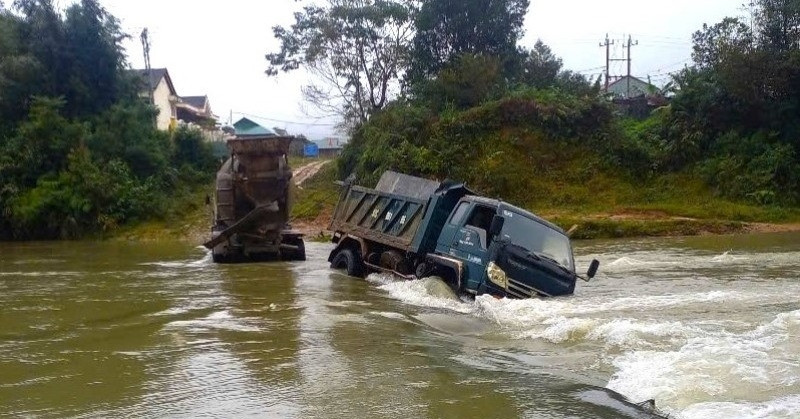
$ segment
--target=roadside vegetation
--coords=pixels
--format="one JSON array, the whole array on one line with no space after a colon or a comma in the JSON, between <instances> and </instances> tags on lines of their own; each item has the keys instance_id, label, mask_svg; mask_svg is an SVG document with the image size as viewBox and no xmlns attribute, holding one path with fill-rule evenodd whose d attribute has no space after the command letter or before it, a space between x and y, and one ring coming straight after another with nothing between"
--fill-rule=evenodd
<instances>
[{"instance_id":1,"label":"roadside vegetation","mask_svg":"<svg viewBox=\"0 0 800 419\"><path fill-rule=\"evenodd\" d=\"M348 3L332 0L329 7L306 8L294 27L274 29L283 47L279 53L268 56L273 69L289 71L299 66L335 68L343 84L353 88L343 113L353 135L338 162L339 179L355 174L359 183L372 186L386 169L431 178L460 180L484 194L499 197L539 213L569 228L573 223L583 225L577 234L584 237L639 235L690 234L739 231L747 227L742 222L797 222L800 218L800 20L800 8L795 2L763 0L754 2L751 23L732 18L702 28L694 34L693 64L678 72L661 93L669 103L639 118L628 114L601 93L599 80L590 80L563 68L561 60L541 41L528 50L519 44L528 0L500 0L487 9L481 1L450 2L445 0ZM393 69L400 96L387 102L372 101L369 92L382 59L365 57L359 48L371 48L371 39L407 27L412 28L383 61ZM325 48L349 59L333 60Z\"/></svg>"},{"instance_id":2,"label":"roadside vegetation","mask_svg":"<svg viewBox=\"0 0 800 419\"><path fill-rule=\"evenodd\" d=\"M153 123L157 112L140 93L147 85L130 71L120 42L125 38L116 19L105 11L96 0L83 0L70 6L62 13L48 0L16 0L11 11L0 6L0 239L48 239L98 236L117 231L120 227L152 220L177 220L194 206L194 200L209 183L216 163L198 131L180 127L170 133L157 131Z\"/></svg>"}]
</instances>

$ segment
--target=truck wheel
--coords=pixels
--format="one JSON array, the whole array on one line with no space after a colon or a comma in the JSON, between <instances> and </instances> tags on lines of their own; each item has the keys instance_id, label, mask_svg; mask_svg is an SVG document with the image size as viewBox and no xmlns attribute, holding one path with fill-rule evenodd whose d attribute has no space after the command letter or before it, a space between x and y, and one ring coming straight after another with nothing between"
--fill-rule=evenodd
<instances>
[{"instance_id":1,"label":"truck wheel","mask_svg":"<svg viewBox=\"0 0 800 419\"><path fill-rule=\"evenodd\" d=\"M363 277L363 266L359 252L346 248L338 252L331 262L331 268L336 269L345 269L348 275L356 277Z\"/></svg>"},{"instance_id":2,"label":"truck wheel","mask_svg":"<svg viewBox=\"0 0 800 419\"><path fill-rule=\"evenodd\" d=\"M286 244L297 247L295 250L289 250L283 249L280 251L281 259L284 261L306 261L306 254L304 242L302 239L298 238L296 239L289 239L285 240Z\"/></svg>"},{"instance_id":3,"label":"truck wheel","mask_svg":"<svg viewBox=\"0 0 800 419\"><path fill-rule=\"evenodd\" d=\"M214 263L221 264L226 264L231 263L231 258L228 254L220 252L219 253L213 250L212 251L212 260Z\"/></svg>"},{"instance_id":4,"label":"truck wheel","mask_svg":"<svg viewBox=\"0 0 800 419\"><path fill-rule=\"evenodd\" d=\"M415 276L417 279L421 279L426 277L430 275L433 271L430 266L426 263L425 262L421 262L416 266L415 271Z\"/></svg>"},{"instance_id":5,"label":"truck wheel","mask_svg":"<svg viewBox=\"0 0 800 419\"><path fill-rule=\"evenodd\" d=\"M435 273L439 275L453 290L457 294L463 292L463 285L455 272L452 268L442 267L437 268Z\"/></svg>"},{"instance_id":6,"label":"truck wheel","mask_svg":"<svg viewBox=\"0 0 800 419\"><path fill-rule=\"evenodd\" d=\"M298 248L297 252L295 254L295 260L300 261L306 261L306 254L304 242L303 240L299 240L298 245L297 243Z\"/></svg>"}]
</instances>

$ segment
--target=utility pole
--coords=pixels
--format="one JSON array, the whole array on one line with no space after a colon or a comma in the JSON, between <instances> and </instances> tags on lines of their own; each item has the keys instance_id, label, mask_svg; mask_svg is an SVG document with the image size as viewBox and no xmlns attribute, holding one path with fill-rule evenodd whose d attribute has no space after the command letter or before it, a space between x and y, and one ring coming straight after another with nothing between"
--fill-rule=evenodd
<instances>
[{"instance_id":1,"label":"utility pole","mask_svg":"<svg viewBox=\"0 0 800 419\"><path fill-rule=\"evenodd\" d=\"M605 90L607 91L609 86L610 70L610 60L611 62L610 53L610 45L614 45L614 41L609 39L608 33L606 35L604 43L600 43L600 47L606 47L606 66L605 77Z\"/></svg>"},{"instance_id":2,"label":"utility pole","mask_svg":"<svg viewBox=\"0 0 800 419\"><path fill-rule=\"evenodd\" d=\"M145 68L146 69L148 88L148 92L151 105L155 105L154 100L154 87L152 84L152 72L150 58L150 46L148 30L147 28L144 28L140 36L143 47Z\"/></svg>"},{"instance_id":3,"label":"utility pole","mask_svg":"<svg viewBox=\"0 0 800 419\"><path fill-rule=\"evenodd\" d=\"M638 40L636 40L634 44L631 37L629 34L627 42L627 98L630 99L631 93L631 89L630 85L631 81L631 69L632 65L631 50L632 46L638 45Z\"/></svg>"}]
</instances>

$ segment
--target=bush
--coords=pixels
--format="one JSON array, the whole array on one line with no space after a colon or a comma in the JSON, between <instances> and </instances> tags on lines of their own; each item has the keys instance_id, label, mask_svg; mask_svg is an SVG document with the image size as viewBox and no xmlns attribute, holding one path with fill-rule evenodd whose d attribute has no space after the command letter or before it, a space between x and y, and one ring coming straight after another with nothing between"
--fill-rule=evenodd
<instances>
[{"instance_id":1,"label":"bush","mask_svg":"<svg viewBox=\"0 0 800 419\"><path fill-rule=\"evenodd\" d=\"M411 101L396 103L376 115L357 130L350 144L346 146L340 161L340 177L354 173L361 184L373 185L385 170L394 170L409 174L442 180L448 178L468 182L485 193L522 204L537 200L550 193L539 179L545 178L555 180L565 177L564 167L569 166L569 176L586 180L586 167L592 168L593 148L600 148L602 134L610 131L611 111L596 99L578 98L553 90L544 91L525 89L513 93L506 97L465 110L449 107L434 115L426 105ZM572 163L577 159L582 160L583 165Z\"/></svg>"},{"instance_id":2,"label":"bush","mask_svg":"<svg viewBox=\"0 0 800 419\"><path fill-rule=\"evenodd\" d=\"M750 136L742 137L737 133L730 132L719 139L715 147L715 155L700 165L701 172L718 194L730 198L746 200L760 205L789 204L798 202L800 190L800 165L794 150L790 145L781 143L773 136L760 132Z\"/></svg>"}]
</instances>

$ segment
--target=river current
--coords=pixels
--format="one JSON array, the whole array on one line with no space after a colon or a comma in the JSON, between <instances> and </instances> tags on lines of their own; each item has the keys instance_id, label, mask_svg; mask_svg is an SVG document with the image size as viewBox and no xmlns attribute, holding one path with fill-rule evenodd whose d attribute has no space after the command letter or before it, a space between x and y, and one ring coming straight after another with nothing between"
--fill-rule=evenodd
<instances>
[{"instance_id":1,"label":"river current","mask_svg":"<svg viewBox=\"0 0 800 419\"><path fill-rule=\"evenodd\" d=\"M27 417L522 417L540 418L653 417L636 403L653 399L662 414L677 418L800 418L800 233L779 234L585 242L576 243L577 265L584 271L593 257L602 261L599 275L590 283L579 283L575 296L554 299L500 300L489 297L459 298L435 277L409 282L375 274L362 281L328 269L329 244L308 244L308 262L222 266L213 264L206 250L181 243L0 243L0 416Z\"/></svg>"}]
</instances>

